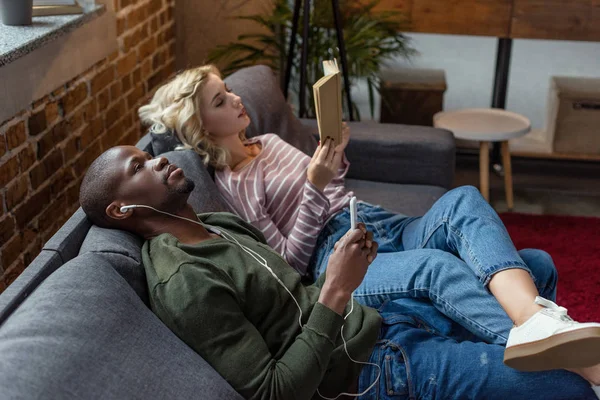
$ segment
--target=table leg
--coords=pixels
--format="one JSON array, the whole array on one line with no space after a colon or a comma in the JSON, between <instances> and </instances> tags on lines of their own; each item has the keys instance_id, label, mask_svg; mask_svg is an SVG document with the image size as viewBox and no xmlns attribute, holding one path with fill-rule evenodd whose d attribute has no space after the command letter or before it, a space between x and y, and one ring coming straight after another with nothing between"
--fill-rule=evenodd
<instances>
[{"instance_id":1,"label":"table leg","mask_svg":"<svg viewBox=\"0 0 600 400\"><path fill-rule=\"evenodd\" d=\"M502 141L501 144L504 171L505 173L505 191L508 210L512 210L514 205L513 198L513 185L512 178L511 159L508 141Z\"/></svg>"},{"instance_id":2,"label":"table leg","mask_svg":"<svg viewBox=\"0 0 600 400\"><path fill-rule=\"evenodd\" d=\"M480 167L480 191L485 200L489 202L489 142L480 142L480 153L479 157Z\"/></svg>"}]
</instances>

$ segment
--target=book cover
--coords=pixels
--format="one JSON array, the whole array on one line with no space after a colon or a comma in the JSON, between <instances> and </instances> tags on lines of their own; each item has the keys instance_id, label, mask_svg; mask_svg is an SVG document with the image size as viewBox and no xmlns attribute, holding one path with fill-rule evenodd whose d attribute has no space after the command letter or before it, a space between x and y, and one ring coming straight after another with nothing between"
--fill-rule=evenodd
<instances>
[{"instance_id":1,"label":"book cover","mask_svg":"<svg viewBox=\"0 0 600 400\"><path fill-rule=\"evenodd\" d=\"M45 16L58 15L81 14L84 12L83 8L78 5L41 5L39 6L33 6L32 16Z\"/></svg>"},{"instance_id":2,"label":"book cover","mask_svg":"<svg viewBox=\"0 0 600 400\"><path fill-rule=\"evenodd\" d=\"M335 60L327 60L323 62L324 76L313 85L313 90L316 116L319 132L321 142L323 143L327 137L331 137L334 141L334 146L341 144L342 134L342 115L341 82L341 74Z\"/></svg>"}]
</instances>

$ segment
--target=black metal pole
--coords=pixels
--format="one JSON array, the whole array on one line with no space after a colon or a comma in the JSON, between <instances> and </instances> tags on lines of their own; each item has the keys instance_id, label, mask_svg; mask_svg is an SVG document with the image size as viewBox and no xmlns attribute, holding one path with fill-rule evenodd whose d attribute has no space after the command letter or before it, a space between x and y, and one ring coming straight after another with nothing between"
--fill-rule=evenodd
<instances>
[{"instance_id":1,"label":"black metal pole","mask_svg":"<svg viewBox=\"0 0 600 400\"><path fill-rule=\"evenodd\" d=\"M491 107L505 109L506 105L507 90L508 84L512 46L512 38L498 38L498 42L496 60L496 65L494 78L494 82ZM498 172L503 170L500 161L500 145L497 141L493 143L491 162L493 166L493 170Z\"/></svg>"},{"instance_id":2,"label":"black metal pole","mask_svg":"<svg viewBox=\"0 0 600 400\"><path fill-rule=\"evenodd\" d=\"M350 85L348 73L347 60L342 25L341 17L339 7L339 0L332 0L332 5L335 25L342 66L342 71L344 79L344 84L346 91L346 99L348 107L349 117L349 121L354 121L353 117L353 113L351 97L350 90Z\"/></svg>"},{"instance_id":3,"label":"black metal pole","mask_svg":"<svg viewBox=\"0 0 600 400\"><path fill-rule=\"evenodd\" d=\"M304 0L303 23L302 46L300 73L299 102L299 117L302 118L306 116L306 106L305 102L306 92L305 88L306 82L306 73L308 54L308 45L310 14L310 0Z\"/></svg>"},{"instance_id":4,"label":"black metal pole","mask_svg":"<svg viewBox=\"0 0 600 400\"><path fill-rule=\"evenodd\" d=\"M289 88L289 83L291 76L291 71L293 62L295 45L296 45L296 38L298 26L300 8L302 0L295 0L293 16L292 25L292 29L290 38L288 54L285 75L284 91L284 95L287 101Z\"/></svg>"}]
</instances>

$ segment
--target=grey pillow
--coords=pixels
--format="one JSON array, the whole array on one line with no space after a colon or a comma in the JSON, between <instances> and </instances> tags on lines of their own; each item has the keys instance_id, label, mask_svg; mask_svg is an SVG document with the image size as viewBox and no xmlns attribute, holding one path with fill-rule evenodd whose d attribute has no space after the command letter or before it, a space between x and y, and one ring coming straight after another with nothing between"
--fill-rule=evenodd
<instances>
[{"instance_id":1,"label":"grey pillow","mask_svg":"<svg viewBox=\"0 0 600 400\"><path fill-rule=\"evenodd\" d=\"M0 327L0 397L8 399L187 399L196 398L236 400L241 398L226 381L197 354L172 333L140 300L109 262L98 254L87 253L74 258L49 276Z\"/></svg>"},{"instance_id":2,"label":"grey pillow","mask_svg":"<svg viewBox=\"0 0 600 400\"><path fill-rule=\"evenodd\" d=\"M195 187L190 196L188 201L197 213L216 212L227 211L232 212L219 192L210 174L198 154L191 150L174 150L160 155L170 160L169 162L178 166L184 171L185 176L191 179L195 182Z\"/></svg>"}]
</instances>

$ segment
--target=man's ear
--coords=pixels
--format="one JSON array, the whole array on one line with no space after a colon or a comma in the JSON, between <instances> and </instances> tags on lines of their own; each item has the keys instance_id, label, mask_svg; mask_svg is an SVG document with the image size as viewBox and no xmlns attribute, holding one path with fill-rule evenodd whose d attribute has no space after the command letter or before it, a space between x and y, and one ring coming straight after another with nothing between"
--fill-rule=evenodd
<instances>
[{"instance_id":1,"label":"man's ear","mask_svg":"<svg viewBox=\"0 0 600 400\"><path fill-rule=\"evenodd\" d=\"M130 217L133 214L132 209L128 209L123 212L119 209L127 204L115 201L109 204L106 209L106 213L109 218L120 220L123 220Z\"/></svg>"}]
</instances>

